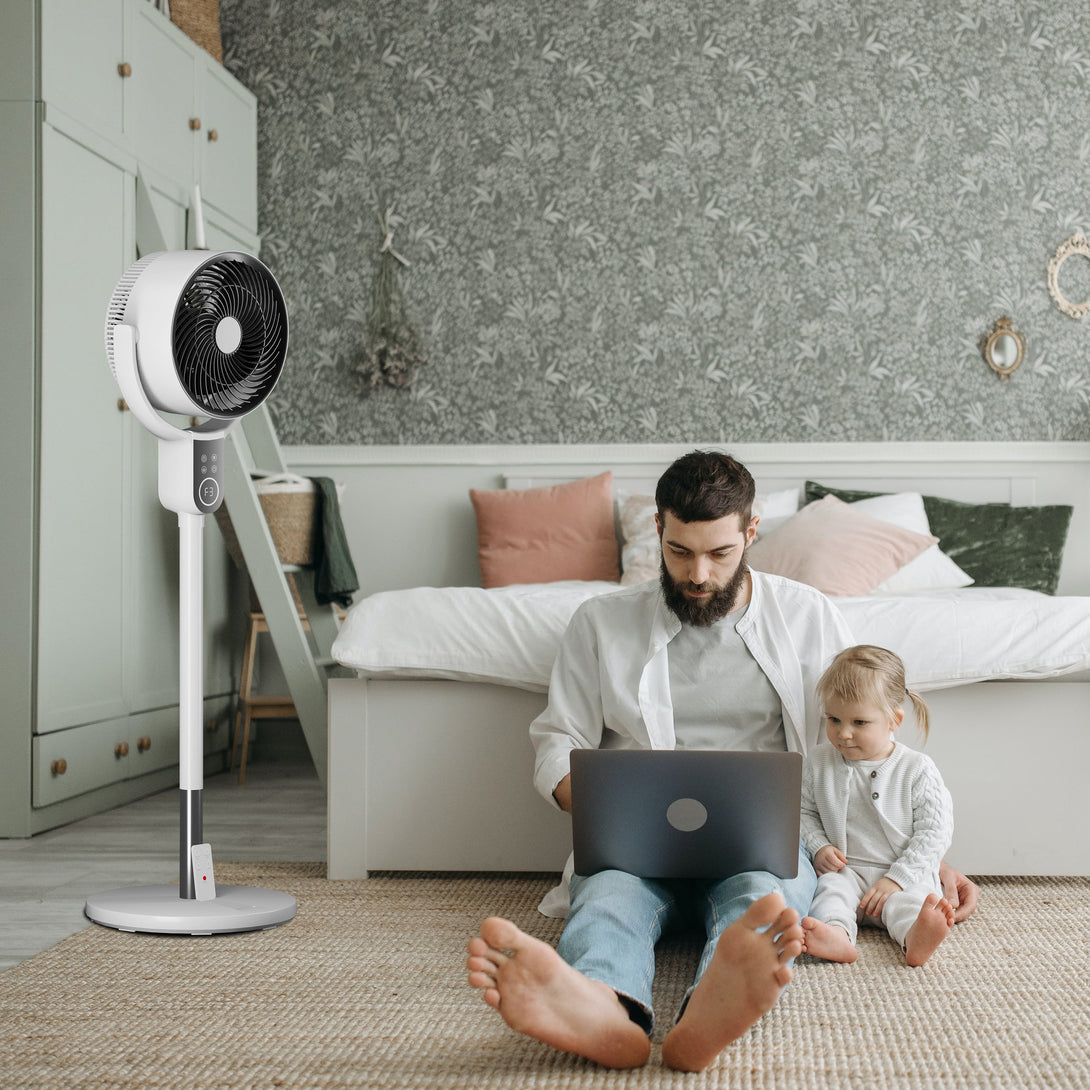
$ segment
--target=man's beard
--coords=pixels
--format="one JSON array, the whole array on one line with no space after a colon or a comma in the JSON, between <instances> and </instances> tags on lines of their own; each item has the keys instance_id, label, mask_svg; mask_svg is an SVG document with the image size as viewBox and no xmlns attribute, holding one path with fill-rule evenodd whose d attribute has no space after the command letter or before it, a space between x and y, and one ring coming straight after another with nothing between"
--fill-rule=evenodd
<instances>
[{"instance_id":1,"label":"man's beard","mask_svg":"<svg viewBox=\"0 0 1090 1090\"><path fill-rule=\"evenodd\" d=\"M744 585L749 570L744 556L734 575L725 585L712 591L711 596L707 600L697 601L687 598L683 592L686 588L691 591L703 589L704 583L698 587L690 582L677 583L668 571L663 557L660 562L660 581L666 604L682 622L699 627L706 627L715 623L731 612Z\"/></svg>"}]
</instances>

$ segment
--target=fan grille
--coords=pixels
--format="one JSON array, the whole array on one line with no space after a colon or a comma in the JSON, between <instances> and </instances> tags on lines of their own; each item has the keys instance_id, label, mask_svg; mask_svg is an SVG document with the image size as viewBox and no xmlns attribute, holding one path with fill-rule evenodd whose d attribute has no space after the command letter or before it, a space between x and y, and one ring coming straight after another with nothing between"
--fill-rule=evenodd
<instances>
[{"instance_id":1,"label":"fan grille","mask_svg":"<svg viewBox=\"0 0 1090 1090\"><path fill-rule=\"evenodd\" d=\"M201 410L215 416L227 417L243 415L263 402L277 382L284 365L287 346L287 317L283 296L274 278L261 263L241 253L226 253L215 256L193 273L180 294L173 321L172 346L178 377L187 394ZM223 320L233 318L242 334L233 350L224 352L216 338Z\"/></svg>"}]
</instances>

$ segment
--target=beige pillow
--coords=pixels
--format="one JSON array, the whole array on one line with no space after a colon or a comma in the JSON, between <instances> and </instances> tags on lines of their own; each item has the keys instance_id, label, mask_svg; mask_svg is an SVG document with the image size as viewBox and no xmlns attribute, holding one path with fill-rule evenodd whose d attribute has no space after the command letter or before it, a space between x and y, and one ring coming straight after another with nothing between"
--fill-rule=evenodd
<instances>
[{"instance_id":1,"label":"beige pillow","mask_svg":"<svg viewBox=\"0 0 1090 1090\"><path fill-rule=\"evenodd\" d=\"M566 580L619 580L618 551L613 514L612 473L607 472L594 477L560 485L521 490L469 490L476 513L482 586L488 588L515 584L538 583Z\"/></svg>"},{"instance_id":2,"label":"beige pillow","mask_svg":"<svg viewBox=\"0 0 1090 1090\"><path fill-rule=\"evenodd\" d=\"M829 595L856 596L868 594L906 564L937 543L938 538L914 532L855 510L831 494L811 503L777 529L753 544L748 551L749 565L757 570L780 575L811 585Z\"/></svg>"},{"instance_id":3,"label":"beige pillow","mask_svg":"<svg viewBox=\"0 0 1090 1090\"><path fill-rule=\"evenodd\" d=\"M619 507L619 518L622 542L621 583L627 585L638 584L659 576L661 548L655 524L656 504L653 496L634 494L624 498Z\"/></svg>"}]
</instances>

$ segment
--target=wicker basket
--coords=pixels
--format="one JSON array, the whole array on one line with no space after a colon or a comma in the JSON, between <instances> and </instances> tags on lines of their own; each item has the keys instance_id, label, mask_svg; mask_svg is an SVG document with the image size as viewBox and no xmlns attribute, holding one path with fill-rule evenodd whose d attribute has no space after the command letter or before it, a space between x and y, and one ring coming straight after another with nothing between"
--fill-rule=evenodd
<instances>
[{"instance_id":1,"label":"wicker basket","mask_svg":"<svg viewBox=\"0 0 1090 1090\"><path fill-rule=\"evenodd\" d=\"M203 48L222 64L223 56L219 12L219 0L171 0L169 9L171 21L176 25L192 40Z\"/></svg>"},{"instance_id":2,"label":"wicker basket","mask_svg":"<svg viewBox=\"0 0 1090 1090\"><path fill-rule=\"evenodd\" d=\"M312 481L289 473L256 482L255 487L281 563L307 567L313 564L317 520L318 492ZM240 568L245 568L244 559L230 517L228 506L225 502L215 513L230 556Z\"/></svg>"}]
</instances>

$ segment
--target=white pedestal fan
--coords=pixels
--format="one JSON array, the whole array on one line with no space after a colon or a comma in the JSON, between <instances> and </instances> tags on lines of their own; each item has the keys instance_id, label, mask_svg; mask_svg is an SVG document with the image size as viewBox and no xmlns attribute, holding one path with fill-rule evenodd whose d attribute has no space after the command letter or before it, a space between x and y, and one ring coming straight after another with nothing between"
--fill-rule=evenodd
<instances>
[{"instance_id":1,"label":"white pedestal fan","mask_svg":"<svg viewBox=\"0 0 1090 1090\"><path fill-rule=\"evenodd\" d=\"M286 358L288 328L284 298L274 277L258 259L240 252L188 250L153 253L134 263L120 279L108 306L105 330L107 357L121 392L138 421L159 439L159 497L164 506L178 513L180 550L180 798L179 885L130 887L89 895L84 912L94 922L122 930L159 933L206 934L264 929L293 919L297 906L293 896L274 891L214 883L210 846L203 841L203 521L222 502L224 437L240 418L263 403L275 387ZM162 417L162 412L206 419L185 429Z\"/></svg>"}]
</instances>

